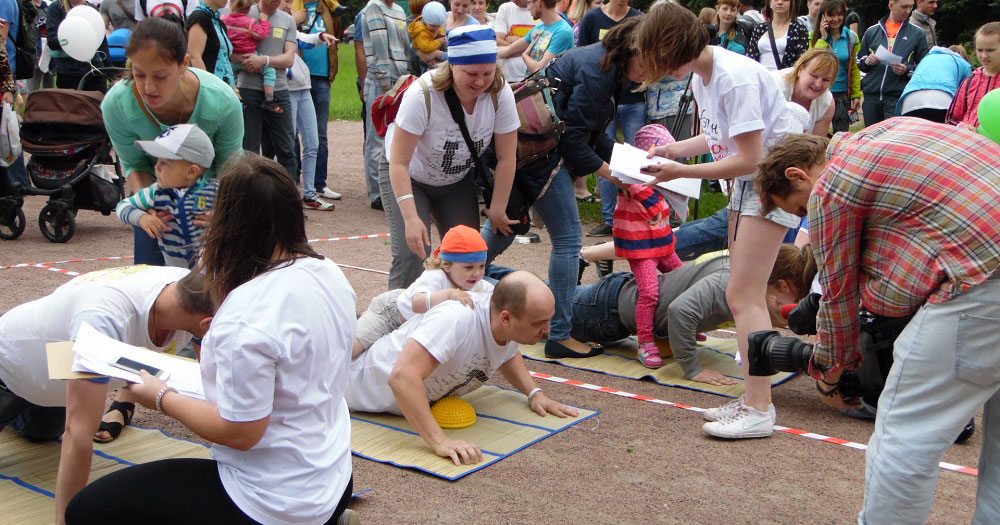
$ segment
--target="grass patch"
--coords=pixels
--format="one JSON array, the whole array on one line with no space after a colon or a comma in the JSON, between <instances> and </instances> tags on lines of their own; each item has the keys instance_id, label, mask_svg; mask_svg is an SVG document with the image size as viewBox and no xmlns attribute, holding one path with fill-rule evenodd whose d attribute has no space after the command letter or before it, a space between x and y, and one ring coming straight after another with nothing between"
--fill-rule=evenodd
<instances>
[{"instance_id":1,"label":"grass patch","mask_svg":"<svg viewBox=\"0 0 1000 525\"><path fill-rule=\"evenodd\" d=\"M339 65L337 75L331 89L330 112L329 119L335 120L361 121L362 102L358 92L356 81L357 77L357 70L355 62L355 48L353 43L340 45L338 49Z\"/></svg>"}]
</instances>

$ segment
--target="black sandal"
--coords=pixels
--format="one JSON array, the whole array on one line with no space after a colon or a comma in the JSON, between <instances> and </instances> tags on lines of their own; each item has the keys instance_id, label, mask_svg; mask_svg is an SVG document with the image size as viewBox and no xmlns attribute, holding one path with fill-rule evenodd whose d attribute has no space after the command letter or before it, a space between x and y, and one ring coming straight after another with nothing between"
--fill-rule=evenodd
<instances>
[{"instance_id":1,"label":"black sandal","mask_svg":"<svg viewBox=\"0 0 1000 525\"><path fill-rule=\"evenodd\" d=\"M131 402L125 402L113 401L105 415L113 411L118 411L122 416L124 420L124 424L116 422L108 422L102 421L99 426L98 432L105 431L110 434L110 438L106 439L97 438L96 432L93 441L97 443L108 443L116 439L121 433L124 427L129 425L134 414L135 408L135 404Z\"/></svg>"}]
</instances>

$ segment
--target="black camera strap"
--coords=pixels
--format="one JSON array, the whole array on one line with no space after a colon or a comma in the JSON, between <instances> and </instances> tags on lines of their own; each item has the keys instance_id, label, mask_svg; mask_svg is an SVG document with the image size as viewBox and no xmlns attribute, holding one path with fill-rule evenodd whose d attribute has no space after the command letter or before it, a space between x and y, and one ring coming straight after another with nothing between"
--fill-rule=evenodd
<instances>
[{"instance_id":1,"label":"black camera strap","mask_svg":"<svg viewBox=\"0 0 1000 525\"><path fill-rule=\"evenodd\" d=\"M451 86L443 93L452 117L458 126L469 151L470 155L473 160L476 177L479 181L484 191L484 199L487 203L491 203L493 184L488 178L485 168L482 164L479 153L476 148L468 129L463 108L457 94Z\"/></svg>"}]
</instances>

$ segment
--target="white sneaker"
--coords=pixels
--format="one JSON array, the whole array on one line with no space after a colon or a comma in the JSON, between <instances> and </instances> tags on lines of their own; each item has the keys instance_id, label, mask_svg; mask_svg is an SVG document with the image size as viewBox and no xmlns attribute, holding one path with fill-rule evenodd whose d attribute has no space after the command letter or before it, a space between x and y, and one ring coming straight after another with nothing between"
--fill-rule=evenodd
<instances>
[{"instance_id":1,"label":"white sneaker","mask_svg":"<svg viewBox=\"0 0 1000 525\"><path fill-rule=\"evenodd\" d=\"M321 211L331 211L335 209L335 205L317 198L309 200L303 200L303 205L304 209L308 210Z\"/></svg>"},{"instance_id":2,"label":"white sneaker","mask_svg":"<svg viewBox=\"0 0 1000 525\"><path fill-rule=\"evenodd\" d=\"M746 406L741 406L736 413L713 422L708 422L703 425L703 430L710 435L721 438L734 439L759 438L770 437L773 433L773 423L769 413L761 412Z\"/></svg>"},{"instance_id":3,"label":"white sneaker","mask_svg":"<svg viewBox=\"0 0 1000 525\"><path fill-rule=\"evenodd\" d=\"M736 414L741 407L746 406L744 403L744 396L740 396L739 398L733 399L719 407L707 409L703 413L703 418L708 421L713 422ZM768 413L770 414L772 424L776 423L776 410L772 403L768 408Z\"/></svg>"},{"instance_id":4,"label":"white sneaker","mask_svg":"<svg viewBox=\"0 0 1000 525\"><path fill-rule=\"evenodd\" d=\"M322 190L324 191L319 193L322 197L334 200L338 200L342 198L342 194L334 191L327 187Z\"/></svg>"}]
</instances>

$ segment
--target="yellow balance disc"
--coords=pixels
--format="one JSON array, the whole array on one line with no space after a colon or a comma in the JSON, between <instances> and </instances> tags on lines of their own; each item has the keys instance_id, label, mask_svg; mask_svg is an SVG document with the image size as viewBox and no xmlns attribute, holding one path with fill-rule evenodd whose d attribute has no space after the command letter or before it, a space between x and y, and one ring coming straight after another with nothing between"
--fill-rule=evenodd
<instances>
[{"instance_id":1,"label":"yellow balance disc","mask_svg":"<svg viewBox=\"0 0 1000 525\"><path fill-rule=\"evenodd\" d=\"M456 429L468 427L474 424L477 418L475 411L471 404L462 398L454 396L450 396L441 399L434 404L431 408L431 412L435 419L442 428L451 429Z\"/></svg>"}]
</instances>

